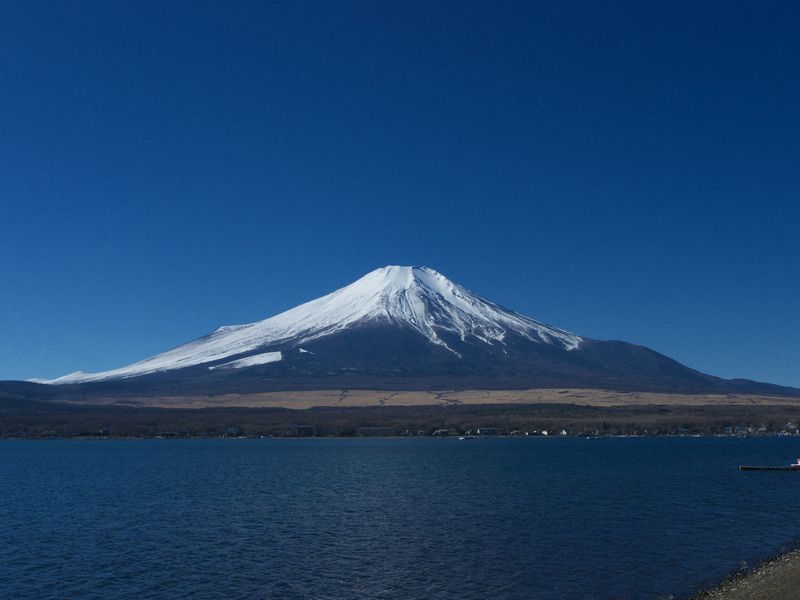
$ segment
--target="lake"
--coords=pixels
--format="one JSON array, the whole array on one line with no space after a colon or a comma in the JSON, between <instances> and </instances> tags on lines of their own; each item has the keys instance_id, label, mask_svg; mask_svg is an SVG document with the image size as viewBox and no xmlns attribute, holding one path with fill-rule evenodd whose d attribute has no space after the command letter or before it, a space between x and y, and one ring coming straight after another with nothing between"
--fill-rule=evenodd
<instances>
[{"instance_id":1,"label":"lake","mask_svg":"<svg viewBox=\"0 0 800 600\"><path fill-rule=\"evenodd\" d=\"M645 438L357 439L0 441L0 597L415 598L680 598L725 576L743 562L765 557L800 539L800 524L795 509L800 490L800 473L739 473L737 464L786 464L800 456L800 438Z\"/></svg>"}]
</instances>

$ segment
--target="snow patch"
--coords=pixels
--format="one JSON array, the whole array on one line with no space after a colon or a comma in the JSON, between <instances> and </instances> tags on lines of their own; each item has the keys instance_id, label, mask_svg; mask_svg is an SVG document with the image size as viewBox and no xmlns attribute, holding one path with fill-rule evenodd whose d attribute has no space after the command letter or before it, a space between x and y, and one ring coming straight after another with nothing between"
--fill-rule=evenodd
<instances>
[{"instance_id":1,"label":"snow patch","mask_svg":"<svg viewBox=\"0 0 800 600\"><path fill-rule=\"evenodd\" d=\"M269 352L253 355L240 359L213 366L208 367L209 371L220 368L241 368L266 364L282 360L282 353L278 351L276 352Z\"/></svg>"}]
</instances>

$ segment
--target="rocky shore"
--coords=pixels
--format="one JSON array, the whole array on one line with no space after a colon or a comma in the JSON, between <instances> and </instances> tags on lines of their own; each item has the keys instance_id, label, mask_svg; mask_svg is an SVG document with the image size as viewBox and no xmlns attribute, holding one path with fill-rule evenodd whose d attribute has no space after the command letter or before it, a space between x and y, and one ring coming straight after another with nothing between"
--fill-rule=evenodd
<instances>
[{"instance_id":1,"label":"rocky shore","mask_svg":"<svg viewBox=\"0 0 800 600\"><path fill-rule=\"evenodd\" d=\"M770 559L751 569L732 575L713 589L702 592L695 596L692 600L784 600L800 597L800 549L795 549Z\"/></svg>"}]
</instances>

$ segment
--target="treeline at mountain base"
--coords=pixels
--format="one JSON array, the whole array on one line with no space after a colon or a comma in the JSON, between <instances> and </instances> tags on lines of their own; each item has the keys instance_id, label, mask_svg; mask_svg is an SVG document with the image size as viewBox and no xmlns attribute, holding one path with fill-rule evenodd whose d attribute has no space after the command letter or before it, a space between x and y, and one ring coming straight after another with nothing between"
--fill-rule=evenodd
<instances>
[{"instance_id":1,"label":"treeline at mountain base","mask_svg":"<svg viewBox=\"0 0 800 600\"><path fill-rule=\"evenodd\" d=\"M601 407L572 404L518 404L363 407L323 407L304 409L227 407L198 409L71 405L15 399L0 399L0 438L144 437L182 438L213 437L418 436L478 435L513 436L700 435L797 435L800 421L800 406L782 405L712 405L658 405Z\"/></svg>"}]
</instances>

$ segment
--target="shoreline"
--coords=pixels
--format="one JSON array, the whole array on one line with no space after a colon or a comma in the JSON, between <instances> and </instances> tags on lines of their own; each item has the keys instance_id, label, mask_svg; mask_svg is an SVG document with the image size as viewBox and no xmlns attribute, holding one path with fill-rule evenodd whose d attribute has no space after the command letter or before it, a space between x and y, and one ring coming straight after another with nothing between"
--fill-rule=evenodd
<instances>
[{"instance_id":1,"label":"shoreline","mask_svg":"<svg viewBox=\"0 0 800 600\"><path fill-rule=\"evenodd\" d=\"M475 390L424 392L331 389L314 391L215 396L123 397L107 398L99 403L53 399L46 401L0 394L0 438L61 437L232 437L291 436L356 436L369 429L371 435L430 435L447 432L451 435L463 435L480 430L494 430L496 434L562 434L584 437L629 436L711 436L740 437L800 434L800 399L747 396L697 396L610 392L606 390Z\"/></svg>"},{"instance_id":2,"label":"shoreline","mask_svg":"<svg viewBox=\"0 0 800 600\"><path fill-rule=\"evenodd\" d=\"M689 598L689 600L784 600L795 597L800 589L800 541L796 541L789 549L782 549L777 553L757 562L751 567L733 572L720 582L713 586L702 590Z\"/></svg>"},{"instance_id":3,"label":"shoreline","mask_svg":"<svg viewBox=\"0 0 800 600\"><path fill-rule=\"evenodd\" d=\"M235 441L254 440L318 440L323 439L334 440L338 439L349 440L412 440L427 439L450 440L473 440L572 439L594 440L611 439L638 439L642 438L659 439L754 439L775 438L800 439L800 433L791 434L781 433L765 433L746 435L715 433L624 433L619 434L565 433L542 434L538 432L530 433L521 432L488 434L484 435L465 433L417 433L375 434L343 433L324 433L302 434L281 433L249 435L201 434L147 434L83 433L64 435L53 433L48 433L25 435L3 435L0 431L0 441L41 440L172 440L176 441L207 440Z\"/></svg>"},{"instance_id":4,"label":"shoreline","mask_svg":"<svg viewBox=\"0 0 800 600\"><path fill-rule=\"evenodd\" d=\"M458 433L442 434L417 433L388 435L332 434L297 435L283 434L247 435L179 435L172 434L160 435L73 434L69 435L0 435L0 441L18 441L33 440L40 441L89 440L111 441L116 440L156 440L179 441L206 440L231 441L274 440L352 439L416 440L422 439L457 440L469 439L474 440L568 439L598 440L603 439L638 439L642 438L657 439L731 439L800 438L800 434L769 433L754 435L737 435L710 433L675 434L671 433L655 434L596 434L575 433L542 435L538 433L528 434L514 434L502 433L491 435L481 435Z\"/></svg>"}]
</instances>

